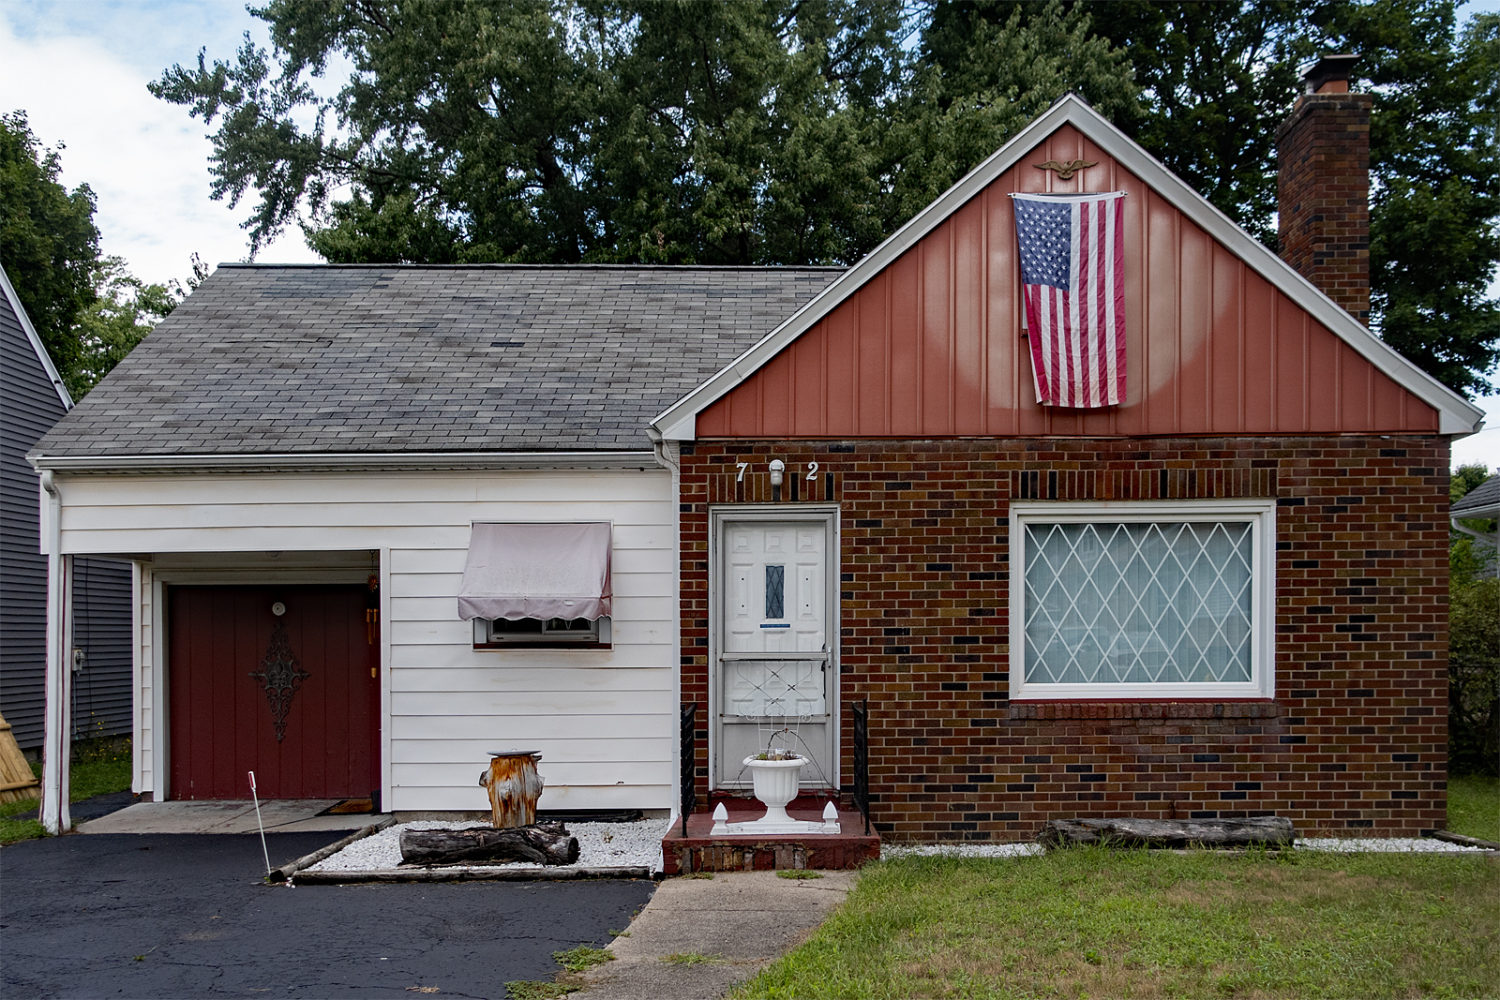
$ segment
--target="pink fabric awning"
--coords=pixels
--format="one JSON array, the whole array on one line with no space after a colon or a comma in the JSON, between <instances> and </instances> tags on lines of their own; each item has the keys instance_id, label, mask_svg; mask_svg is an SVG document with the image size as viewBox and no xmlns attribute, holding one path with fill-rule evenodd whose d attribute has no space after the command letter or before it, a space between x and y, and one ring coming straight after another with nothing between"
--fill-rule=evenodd
<instances>
[{"instance_id":1,"label":"pink fabric awning","mask_svg":"<svg viewBox=\"0 0 1500 1000\"><path fill-rule=\"evenodd\" d=\"M458 612L461 619L597 619L611 614L611 525L606 522L560 523L474 523L458 601Z\"/></svg>"}]
</instances>

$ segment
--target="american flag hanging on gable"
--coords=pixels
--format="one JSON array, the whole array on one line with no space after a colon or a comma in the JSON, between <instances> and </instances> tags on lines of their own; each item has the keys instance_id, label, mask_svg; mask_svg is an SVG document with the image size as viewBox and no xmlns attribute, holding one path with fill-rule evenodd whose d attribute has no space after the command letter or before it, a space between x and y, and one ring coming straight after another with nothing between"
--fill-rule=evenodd
<instances>
[{"instance_id":1,"label":"american flag hanging on gable","mask_svg":"<svg viewBox=\"0 0 1500 1000\"><path fill-rule=\"evenodd\" d=\"M1124 401L1126 381L1123 268L1123 192L1068 195L1012 194L1020 255L1026 317L1038 403L1065 407L1094 408L1120 404Z\"/></svg>"}]
</instances>

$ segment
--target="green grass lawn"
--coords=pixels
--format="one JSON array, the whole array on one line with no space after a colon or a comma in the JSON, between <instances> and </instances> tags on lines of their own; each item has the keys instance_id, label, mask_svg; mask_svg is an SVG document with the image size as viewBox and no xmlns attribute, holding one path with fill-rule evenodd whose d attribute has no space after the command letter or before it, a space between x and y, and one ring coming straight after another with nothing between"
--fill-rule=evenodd
<instances>
[{"instance_id":1,"label":"green grass lawn","mask_svg":"<svg viewBox=\"0 0 1500 1000\"><path fill-rule=\"evenodd\" d=\"M92 740L75 744L70 772L71 784L70 801L78 801L98 795L128 790L131 783L131 743L127 738ZM36 797L0 805L0 845L45 836L44 827L34 817L40 803ZM40 778L42 766L33 763L33 772Z\"/></svg>"},{"instance_id":2,"label":"green grass lawn","mask_svg":"<svg viewBox=\"0 0 1500 1000\"><path fill-rule=\"evenodd\" d=\"M1500 843L1500 778L1477 776L1450 777L1448 787L1448 831Z\"/></svg>"},{"instance_id":3,"label":"green grass lawn","mask_svg":"<svg viewBox=\"0 0 1500 1000\"><path fill-rule=\"evenodd\" d=\"M1074 849L1015 860L907 858L868 865L848 900L809 940L739 989L733 997L861 1000L919 998L1095 997L1333 998L1492 997L1500 995L1500 861L1489 857L1293 854L1282 857L1205 852L1177 854Z\"/></svg>"}]
</instances>

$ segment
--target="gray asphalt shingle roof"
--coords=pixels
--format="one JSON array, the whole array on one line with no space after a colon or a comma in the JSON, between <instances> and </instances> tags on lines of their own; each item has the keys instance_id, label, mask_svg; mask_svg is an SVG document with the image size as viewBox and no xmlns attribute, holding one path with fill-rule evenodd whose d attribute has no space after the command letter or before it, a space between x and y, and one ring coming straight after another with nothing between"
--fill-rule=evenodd
<instances>
[{"instance_id":1,"label":"gray asphalt shingle roof","mask_svg":"<svg viewBox=\"0 0 1500 1000\"><path fill-rule=\"evenodd\" d=\"M650 447L645 428L651 418L727 364L811 299L841 272L828 268L288 266L222 265L38 444L39 452L70 457L356 452L637 450Z\"/></svg>"},{"instance_id":2,"label":"gray asphalt shingle roof","mask_svg":"<svg viewBox=\"0 0 1500 1000\"><path fill-rule=\"evenodd\" d=\"M1472 511L1476 517L1491 513L1500 505L1500 473L1488 478L1452 505L1451 514L1458 515Z\"/></svg>"}]
</instances>

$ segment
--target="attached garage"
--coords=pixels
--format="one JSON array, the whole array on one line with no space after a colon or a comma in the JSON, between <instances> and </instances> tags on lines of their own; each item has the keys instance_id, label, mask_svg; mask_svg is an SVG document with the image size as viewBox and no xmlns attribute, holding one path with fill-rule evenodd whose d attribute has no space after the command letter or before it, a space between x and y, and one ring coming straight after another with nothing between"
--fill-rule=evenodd
<instances>
[{"instance_id":1,"label":"attached garage","mask_svg":"<svg viewBox=\"0 0 1500 1000\"><path fill-rule=\"evenodd\" d=\"M676 801L679 702L675 453L649 440L648 418L708 376L823 289L838 272L827 268L284 267L222 265L28 456L48 487L44 537L59 576L74 556L104 554L133 563L134 791L152 799L248 799L251 769L261 798L377 798L383 810L419 813L486 810L489 800L475 779L493 750L522 746L542 754L543 810L669 812ZM584 525L600 588L542 608L504 587L518 578L538 585L575 563L565 533ZM52 677L67 685L61 665L69 614L53 608ZM498 555L510 567L471 595L464 580ZM66 825L65 791L51 807Z\"/></svg>"}]
</instances>

